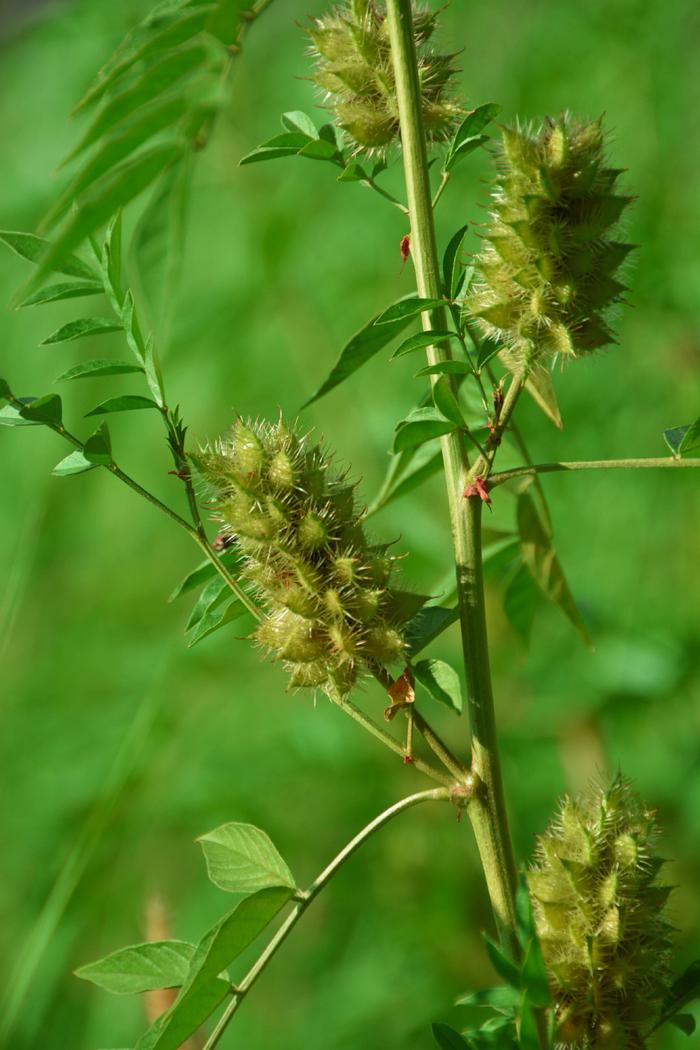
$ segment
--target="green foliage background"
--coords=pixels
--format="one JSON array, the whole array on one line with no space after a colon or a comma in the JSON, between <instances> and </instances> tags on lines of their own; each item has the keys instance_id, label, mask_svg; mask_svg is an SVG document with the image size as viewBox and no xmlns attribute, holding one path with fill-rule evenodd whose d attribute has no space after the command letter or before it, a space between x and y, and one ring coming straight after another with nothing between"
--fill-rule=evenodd
<instances>
[{"instance_id":1,"label":"green foliage background","mask_svg":"<svg viewBox=\"0 0 700 1050\"><path fill-rule=\"evenodd\" d=\"M181 637L187 610L164 602L172 586L198 559L182 534L102 472L65 480L49 477L65 449L40 429L0 433L0 738L2 867L0 949L5 974L32 979L12 1030L4 1012L6 1045L14 1050L127 1046L144 1026L140 1002L114 999L69 976L73 967L142 936L144 909L154 893L166 903L174 936L196 939L227 905L206 879L195 836L226 820L248 820L268 830L303 886L365 821L422 782L327 703L284 694L283 676L228 629L188 652ZM619 765L658 812L677 890L671 916L679 931L679 967L698 954L700 853L700 491L694 471L547 477L559 551L595 639L588 653L555 610L542 610L527 654L492 597L491 630L507 788L518 855L524 861L562 791ZM661 430L695 419L700 409L699 101L693 60L700 42L700 13L690 0L470 4L456 0L444 15L445 43L459 47L467 102L501 101L507 120L570 108L584 115L608 114L614 164L630 168L629 185L637 195L628 237L642 244L631 271L633 308L620 317L620 349L574 364L556 379L566 426L560 434L529 404L519 410L537 459L663 454ZM323 6L295 1L275 5L254 29L234 70L230 104L198 166L180 292L158 334L170 391L198 439L219 434L235 412L292 415L323 378L342 343L373 314L412 288L409 268L400 273L399 241L407 230L401 215L357 185L337 186L331 167L296 158L238 169L238 159L276 131L281 110L315 108L297 22ZM460 1020L451 1003L458 992L493 981L478 933L490 920L469 830L448 808L426 807L404 816L358 855L311 911L240 1014L224 1045L297 1050L431 1046L430 1020ZM6 10L0 124L4 160L0 227L32 230L61 183L48 175L77 137L65 115L126 29L149 9L142 0L117 5L76 0L33 9L18 22ZM392 428L421 393L413 357L388 365L386 354L304 414L363 478L368 498L381 480ZM2 315L1 370L22 394L47 392L54 376L78 360L101 355L112 335L72 348L35 348L48 331L76 315L70 303ZM383 511L376 528L411 552L405 577L432 591L451 565L446 512L438 480ZM118 417L112 428L121 461L166 499L181 499L156 422L139 414ZM478 152L460 167L439 208L441 237L480 220L489 160ZM74 419L108 394L93 380L63 392ZM6 303L27 272L21 260L0 254L0 299ZM467 728L448 712L435 711L436 719L463 749ZM452 633L438 645L438 655L457 657ZM378 716L383 699L368 687L365 702ZM681 1034L664 1033L663 1047L688 1046Z\"/></svg>"}]
</instances>

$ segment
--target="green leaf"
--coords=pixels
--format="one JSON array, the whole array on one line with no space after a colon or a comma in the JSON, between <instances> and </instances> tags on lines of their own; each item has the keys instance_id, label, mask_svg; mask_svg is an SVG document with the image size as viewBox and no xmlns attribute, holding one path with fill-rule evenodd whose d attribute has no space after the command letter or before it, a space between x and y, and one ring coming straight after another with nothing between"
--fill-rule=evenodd
<instances>
[{"instance_id":1,"label":"green leaf","mask_svg":"<svg viewBox=\"0 0 700 1050\"><path fill-rule=\"evenodd\" d=\"M87 459L81 450L75 450L59 462L52 470L52 475L60 477L71 476L81 474L96 468L97 464Z\"/></svg>"},{"instance_id":2,"label":"green leaf","mask_svg":"<svg viewBox=\"0 0 700 1050\"><path fill-rule=\"evenodd\" d=\"M517 1027L518 1029L518 1044L519 1050L541 1050L541 1043L539 1037L537 1025L530 996L526 992L522 1000L520 1008Z\"/></svg>"},{"instance_id":3,"label":"green leaf","mask_svg":"<svg viewBox=\"0 0 700 1050\"><path fill-rule=\"evenodd\" d=\"M8 399L11 395L11 390L6 380L0 377L0 402Z\"/></svg>"},{"instance_id":4,"label":"green leaf","mask_svg":"<svg viewBox=\"0 0 700 1050\"><path fill-rule=\"evenodd\" d=\"M31 234L14 231L0 231L0 242L5 243L14 253L27 260L37 264L42 263L46 255L50 253L52 247L50 242ZM56 257L53 261L54 265L42 269L44 274L54 270L71 276L97 282L100 277L93 268L76 256L66 252L62 258Z\"/></svg>"},{"instance_id":5,"label":"green leaf","mask_svg":"<svg viewBox=\"0 0 700 1050\"><path fill-rule=\"evenodd\" d=\"M33 422L50 425L60 426L62 422L62 405L60 395L50 394L29 402L19 411L23 419Z\"/></svg>"},{"instance_id":6,"label":"green leaf","mask_svg":"<svg viewBox=\"0 0 700 1050\"><path fill-rule=\"evenodd\" d=\"M308 137L313 139L318 137L318 130L313 120L305 113L301 111L293 111L282 114L281 121L286 130L292 132L300 132Z\"/></svg>"},{"instance_id":7,"label":"green leaf","mask_svg":"<svg viewBox=\"0 0 700 1050\"><path fill-rule=\"evenodd\" d=\"M472 1007L485 1007L507 1016L512 1016L521 999L521 995L518 990L508 986L497 986L492 988L483 989L460 997L456 1000L456 1005Z\"/></svg>"},{"instance_id":8,"label":"green leaf","mask_svg":"<svg viewBox=\"0 0 700 1050\"><path fill-rule=\"evenodd\" d=\"M590 645L590 636L570 591L550 537L540 517L535 502L526 490L519 495L517 513L522 558L534 581L546 597L559 607L577 631L585 644Z\"/></svg>"},{"instance_id":9,"label":"green leaf","mask_svg":"<svg viewBox=\"0 0 700 1050\"><path fill-rule=\"evenodd\" d=\"M463 701L461 685L458 674L450 665L443 661L428 658L413 665L413 670L416 680L423 685L431 697L458 713L462 711Z\"/></svg>"},{"instance_id":10,"label":"green leaf","mask_svg":"<svg viewBox=\"0 0 700 1050\"><path fill-rule=\"evenodd\" d=\"M186 942L173 940L163 940L134 945L116 951L95 962L82 966L74 972L77 977L89 981L114 994L137 994L156 989L179 987L185 982L195 946Z\"/></svg>"},{"instance_id":11,"label":"green leaf","mask_svg":"<svg viewBox=\"0 0 700 1050\"><path fill-rule=\"evenodd\" d=\"M155 348L153 337L149 336L145 346L144 362L146 378L148 386L159 408L165 408L165 390L162 372Z\"/></svg>"},{"instance_id":12,"label":"green leaf","mask_svg":"<svg viewBox=\"0 0 700 1050\"><path fill-rule=\"evenodd\" d=\"M368 508L367 515L370 516L388 504L412 491L425 481L439 472L442 466L442 452L427 441L424 445L411 447L391 458L389 467L379 492Z\"/></svg>"},{"instance_id":13,"label":"green leaf","mask_svg":"<svg viewBox=\"0 0 700 1050\"><path fill-rule=\"evenodd\" d=\"M435 375L464 375L471 374L472 370L470 366L467 362L459 360L450 360L426 366L415 373L414 378Z\"/></svg>"},{"instance_id":14,"label":"green leaf","mask_svg":"<svg viewBox=\"0 0 700 1050\"><path fill-rule=\"evenodd\" d=\"M20 308L44 304L74 298L99 294L104 290L102 284L96 281L80 281L59 283L45 287L19 304Z\"/></svg>"},{"instance_id":15,"label":"green leaf","mask_svg":"<svg viewBox=\"0 0 700 1050\"><path fill-rule=\"evenodd\" d=\"M116 128L113 134L107 138L98 150L69 182L42 222L42 229L50 229L70 207L73 201L98 179L128 157L141 145L182 118L188 109L187 99L182 95L176 95L154 105L146 107L123 128Z\"/></svg>"},{"instance_id":16,"label":"green leaf","mask_svg":"<svg viewBox=\"0 0 700 1050\"><path fill-rule=\"evenodd\" d=\"M284 157L297 155L306 147L320 142L316 137L312 137L297 130L284 133L274 137L258 147L239 161L239 166Z\"/></svg>"},{"instance_id":17,"label":"green leaf","mask_svg":"<svg viewBox=\"0 0 700 1050\"><path fill-rule=\"evenodd\" d=\"M86 459L90 462L96 465L109 466L112 462L112 457L111 438L107 424L104 421L93 434L86 440L83 450Z\"/></svg>"},{"instance_id":18,"label":"green leaf","mask_svg":"<svg viewBox=\"0 0 700 1050\"><path fill-rule=\"evenodd\" d=\"M299 150L298 156L316 160L331 161L335 160L339 155L338 150L336 145L323 139L314 139Z\"/></svg>"},{"instance_id":19,"label":"green leaf","mask_svg":"<svg viewBox=\"0 0 700 1050\"><path fill-rule=\"evenodd\" d=\"M504 609L507 619L523 642L525 646L529 645L536 610L541 597L540 591L535 584L531 574L521 562L510 580L504 595Z\"/></svg>"},{"instance_id":20,"label":"green leaf","mask_svg":"<svg viewBox=\"0 0 700 1050\"><path fill-rule=\"evenodd\" d=\"M663 432L664 439L674 456L682 458L683 456L700 447L700 417L694 423L678 427L668 429Z\"/></svg>"},{"instance_id":21,"label":"green leaf","mask_svg":"<svg viewBox=\"0 0 700 1050\"><path fill-rule=\"evenodd\" d=\"M213 926L199 943L192 959L186 982L173 1005L138 1042L135 1050L178 1050L182 1043L195 1032L229 992L230 985L218 977L259 935L289 901L292 891L290 887L268 887L240 901L237 906Z\"/></svg>"},{"instance_id":22,"label":"green leaf","mask_svg":"<svg viewBox=\"0 0 700 1050\"><path fill-rule=\"evenodd\" d=\"M502 951L490 938L484 935L484 939L489 959L495 971L507 985L518 990L522 987L522 982L520 972L518 966L507 956Z\"/></svg>"},{"instance_id":23,"label":"green leaf","mask_svg":"<svg viewBox=\"0 0 700 1050\"><path fill-rule=\"evenodd\" d=\"M480 372L490 360L500 352L502 348L501 344L487 337L481 339L479 347L476 365L478 371Z\"/></svg>"},{"instance_id":24,"label":"green leaf","mask_svg":"<svg viewBox=\"0 0 700 1050\"><path fill-rule=\"evenodd\" d=\"M432 1033L438 1046L443 1050L464 1050L470 1048L470 1043L465 1038L452 1028L442 1023L434 1023L432 1026Z\"/></svg>"},{"instance_id":25,"label":"green leaf","mask_svg":"<svg viewBox=\"0 0 700 1050\"><path fill-rule=\"evenodd\" d=\"M99 112L77 145L63 161L64 165L73 159L128 117L163 93L186 75L203 66L207 58L207 50L199 45L188 45L166 55L148 68L144 75L136 80L134 85L114 95Z\"/></svg>"},{"instance_id":26,"label":"green leaf","mask_svg":"<svg viewBox=\"0 0 700 1050\"><path fill-rule=\"evenodd\" d=\"M436 408L419 408L412 411L406 419L401 421L396 428L393 446L393 452L396 454L408 448L416 446L437 437L450 433L456 429L455 423L444 417Z\"/></svg>"},{"instance_id":27,"label":"green leaf","mask_svg":"<svg viewBox=\"0 0 700 1050\"><path fill-rule=\"evenodd\" d=\"M68 273L65 260L71 258L70 253L99 227L105 223L120 209L145 189L163 170L180 156L182 147L176 144L166 144L140 153L134 158L118 166L98 180L82 197L75 212L70 218L57 240L41 259L35 275L28 288L37 287L51 270L56 268ZM96 276L90 271L86 276Z\"/></svg>"},{"instance_id":28,"label":"green leaf","mask_svg":"<svg viewBox=\"0 0 700 1050\"><path fill-rule=\"evenodd\" d=\"M90 336L99 335L121 330L122 326L119 322L108 318L95 317L91 318L82 318L63 325L39 344L45 346L79 339Z\"/></svg>"},{"instance_id":29,"label":"green leaf","mask_svg":"<svg viewBox=\"0 0 700 1050\"><path fill-rule=\"evenodd\" d=\"M95 377L143 372L143 368L130 362L118 361L112 361L105 359L95 359L72 367L57 378L56 382Z\"/></svg>"},{"instance_id":30,"label":"green leaf","mask_svg":"<svg viewBox=\"0 0 700 1050\"><path fill-rule=\"evenodd\" d=\"M458 148L451 152L446 159L444 169L447 172L451 172L463 158L490 140L488 135L479 135L465 139Z\"/></svg>"},{"instance_id":31,"label":"green leaf","mask_svg":"<svg viewBox=\"0 0 700 1050\"><path fill-rule=\"evenodd\" d=\"M215 566L210 560L206 560L185 576L168 597L168 602L172 602L184 594L188 593L219 574ZM236 570L240 559L235 549L224 550L218 559L230 570Z\"/></svg>"},{"instance_id":32,"label":"green leaf","mask_svg":"<svg viewBox=\"0 0 700 1050\"><path fill-rule=\"evenodd\" d=\"M501 111L502 107L495 103L488 103L478 107L469 113L456 131L449 148L445 164L445 170L449 170L448 163L453 154L461 148L467 141L479 136L485 127L494 120Z\"/></svg>"},{"instance_id":33,"label":"green leaf","mask_svg":"<svg viewBox=\"0 0 700 1050\"><path fill-rule=\"evenodd\" d=\"M195 628L187 634L187 646L191 648L210 635L221 628L244 617L247 611L242 602L233 596L225 604L210 610L203 616Z\"/></svg>"},{"instance_id":34,"label":"green leaf","mask_svg":"<svg viewBox=\"0 0 700 1050\"><path fill-rule=\"evenodd\" d=\"M242 823L227 823L198 838L204 852L209 879L219 888L227 892L246 894L271 886L285 886L295 890L295 880L288 867L265 832L253 825Z\"/></svg>"},{"instance_id":35,"label":"green leaf","mask_svg":"<svg viewBox=\"0 0 700 1050\"><path fill-rule=\"evenodd\" d=\"M404 633L408 647L407 656L411 659L438 637L450 626L459 620L460 612L458 607L446 608L439 606L428 606L416 614L406 627Z\"/></svg>"},{"instance_id":36,"label":"green leaf","mask_svg":"<svg viewBox=\"0 0 700 1050\"><path fill-rule=\"evenodd\" d=\"M119 412L154 408L158 407L152 399L138 395L123 395L108 399L86 414L86 417Z\"/></svg>"},{"instance_id":37,"label":"green leaf","mask_svg":"<svg viewBox=\"0 0 700 1050\"><path fill-rule=\"evenodd\" d=\"M318 389L301 407L305 408L343 382L393 340L408 324L410 317L402 317L393 323L377 325L376 318L371 321L357 333L350 340L343 348L328 377Z\"/></svg>"},{"instance_id":38,"label":"green leaf","mask_svg":"<svg viewBox=\"0 0 700 1050\"><path fill-rule=\"evenodd\" d=\"M696 1022L694 1016L689 1014L679 1013L670 1018L668 1022L689 1036L693 1035L696 1029Z\"/></svg>"},{"instance_id":39,"label":"green leaf","mask_svg":"<svg viewBox=\"0 0 700 1050\"><path fill-rule=\"evenodd\" d=\"M453 390L453 385L448 375L442 375L433 386L432 393L434 403L439 412L458 427L467 427L458 401Z\"/></svg>"},{"instance_id":40,"label":"green leaf","mask_svg":"<svg viewBox=\"0 0 700 1050\"><path fill-rule=\"evenodd\" d=\"M446 330L433 330L431 331L418 333L410 337L402 343L392 355L391 360L401 357L413 352L445 341L451 339L459 339L457 333Z\"/></svg>"},{"instance_id":41,"label":"green leaf","mask_svg":"<svg viewBox=\"0 0 700 1050\"><path fill-rule=\"evenodd\" d=\"M342 182L360 182L369 180L369 176L363 167L358 162L350 162L338 177L337 181Z\"/></svg>"},{"instance_id":42,"label":"green leaf","mask_svg":"<svg viewBox=\"0 0 700 1050\"><path fill-rule=\"evenodd\" d=\"M550 1005L551 1001L548 978L539 940L535 937L529 943L521 969L523 985L533 1006L540 1008L544 1008Z\"/></svg>"},{"instance_id":43,"label":"green leaf","mask_svg":"<svg viewBox=\"0 0 700 1050\"><path fill-rule=\"evenodd\" d=\"M445 294L448 299L454 300L459 296L465 275L465 269L462 260L462 254L464 243L469 227L464 224L451 239L443 257L443 281Z\"/></svg>"},{"instance_id":44,"label":"green leaf","mask_svg":"<svg viewBox=\"0 0 700 1050\"><path fill-rule=\"evenodd\" d=\"M700 958L691 963L683 973L674 982L664 1007L664 1015L671 1011L676 1011L696 999L700 999Z\"/></svg>"},{"instance_id":45,"label":"green leaf","mask_svg":"<svg viewBox=\"0 0 700 1050\"><path fill-rule=\"evenodd\" d=\"M220 574L216 573L213 579L203 589L192 609L185 628L186 633L196 626L208 610L216 608L229 596L230 590L226 581Z\"/></svg>"},{"instance_id":46,"label":"green leaf","mask_svg":"<svg viewBox=\"0 0 700 1050\"><path fill-rule=\"evenodd\" d=\"M394 324L400 321L406 321L420 314L449 304L443 299L420 298L414 295L405 297L393 304L377 317L375 324L379 326L383 325Z\"/></svg>"},{"instance_id":47,"label":"green leaf","mask_svg":"<svg viewBox=\"0 0 700 1050\"><path fill-rule=\"evenodd\" d=\"M7 404L0 411L0 425L15 427L18 426L29 426L40 425L38 421L29 420L24 418L21 414L21 409L13 404ZM31 397L26 397L17 399L24 405L29 405L38 399Z\"/></svg>"},{"instance_id":48,"label":"green leaf","mask_svg":"<svg viewBox=\"0 0 700 1050\"><path fill-rule=\"evenodd\" d=\"M137 63L158 53L180 45L191 39L204 29L214 5L208 4L188 16L180 17L172 24L150 38L140 47L135 47L128 51L120 61L118 58L121 48L99 75L97 80L74 109L73 114L90 107L101 98Z\"/></svg>"}]
</instances>

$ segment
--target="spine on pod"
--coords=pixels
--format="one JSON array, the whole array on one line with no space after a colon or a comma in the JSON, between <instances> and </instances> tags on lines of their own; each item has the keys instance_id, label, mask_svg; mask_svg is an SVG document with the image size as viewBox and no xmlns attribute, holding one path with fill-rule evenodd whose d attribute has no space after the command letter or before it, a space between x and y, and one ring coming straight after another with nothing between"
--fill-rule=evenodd
<instances>
[{"instance_id":1,"label":"spine on pod","mask_svg":"<svg viewBox=\"0 0 700 1050\"><path fill-rule=\"evenodd\" d=\"M238 419L227 436L195 457L196 466L212 492L217 517L224 531L234 539L245 558L244 571L266 613L256 632L257 641L288 671L290 687L320 687L344 695L353 687L362 671L399 662L407 649L402 628L426 599L392 587L395 559L386 546L369 543L362 524L364 512L357 509L353 487L346 475L333 470L329 453L280 419L276 424Z\"/></svg>"}]
</instances>

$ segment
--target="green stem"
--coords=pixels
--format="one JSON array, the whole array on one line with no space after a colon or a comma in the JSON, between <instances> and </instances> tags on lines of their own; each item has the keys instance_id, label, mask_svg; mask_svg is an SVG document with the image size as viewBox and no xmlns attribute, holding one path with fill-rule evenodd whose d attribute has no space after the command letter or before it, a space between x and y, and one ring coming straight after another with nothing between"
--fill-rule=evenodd
<instances>
[{"instance_id":1,"label":"green stem","mask_svg":"<svg viewBox=\"0 0 700 1050\"><path fill-rule=\"evenodd\" d=\"M234 989L232 1000L222 1015L202 1050L214 1050L243 1000L314 899L357 850L377 831L399 814L412 807L426 801L451 801L451 794L449 788L437 788L408 796L383 812L357 834L318 876L307 890L300 895L292 910L243 979Z\"/></svg>"},{"instance_id":2,"label":"green stem","mask_svg":"<svg viewBox=\"0 0 700 1050\"><path fill-rule=\"evenodd\" d=\"M391 203L395 207L399 209L404 215L408 216L408 208L400 201L387 191L382 188L373 178L369 177L360 181L362 185L373 190L382 197Z\"/></svg>"},{"instance_id":3,"label":"green stem","mask_svg":"<svg viewBox=\"0 0 700 1050\"><path fill-rule=\"evenodd\" d=\"M545 473L585 470L628 469L657 469L662 468L679 469L700 467L700 458L679 459L672 457L636 458L584 461L565 461L537 464L521 467L491 474L489 482L491 488L518 477L535 476Z\"/></svg>"},{"instance_id":4,"label":"green stem","mask_svg":"<svg viewBox=\"0 0 700 1050\"><path fill-rule=\"evenodd\" d=\"M479 498L465 501L463 494L469 480L469 463L461 436L452 433L441 440L455 553L458 597L467 682L469 712L472 726L473 771L481 782L469 810L499 933L504 947L517 954L515 902L516 873L506 816L495 725L485 618L480 526L482 508ZM419 296L439 299L441 292L425 136L422 121L422 107L410 0L386 0L401 131L404 167L411 224L411 251L415 267ZM423 313L424 330L445 327L444 309ZM427 354L430 365L451 359L449 347L429 346Z\"/></svg>"},{"instance_id":5,"label":"green stem","mask_svg":"<svg viewBox=\"0 0 700 1050\"><path fill-rule=\"evenodd\" d=\"M331 697L332 701L342 710L374 737L395 753L404 758L405 750L401 744L352 702L348 698ZM414 756L412 763L413 767L447 787L452 786L455 781L419 757ZM459 778L460 782L466 779L463 773Z\"/></svg>"}]
</instances>

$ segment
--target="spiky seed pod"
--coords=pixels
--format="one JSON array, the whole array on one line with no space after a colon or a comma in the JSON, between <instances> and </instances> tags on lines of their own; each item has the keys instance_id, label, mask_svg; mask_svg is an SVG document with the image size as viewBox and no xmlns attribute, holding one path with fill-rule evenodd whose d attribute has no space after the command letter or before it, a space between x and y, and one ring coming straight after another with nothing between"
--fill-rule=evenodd
<instances>
[{"instance_id":1,"label":"spiky seed pod","mask_svg":"<svg viewBox=\"0 0 700 1050\"><path fill-rule=\"evenodd\" d=\"M329 691L347 693L363 670L400 661L406 647L400 628L422 603L422 598L390 588L395 560L386 545L371 545L364 534L363 513L355 505L353 484L333 469L327 451L280 420L276 425L237 420L228 436L195 457L195 464L212 491L217 517L225 531L235 538L244 559L244 571L267 614L255 633L258 641L276 659L283 662L290 675L290 687L322 687Z\"/></svg>"},{"instance_id":2,"label":"spiky seed pod","mask_svg":"<svg viewBox=\"0 0 700 1050\"><path fill-rule=\"evenodd\" d=\"M358 151L382 151L399 138L399 122L387 19L382 5L373 0L350 0L342 6L315 21L308 31L316 64L312 79L323 91L336 123L346 134ZM427 45L435 29L437 15L421 7L416 7L413 14L415 35L418 52L424 123L429 139L436 141L448 137L463 112L450 96L450 85L455 72L453 55L437 54Z\"/></svg>"},{"instance_id":3,"label":"spiky seed pod","mask_svg":"<svg viewBox=\"0 0 700 1050\"><path fill-rule=\"evenodd\" d=\"M646 1036L657 1019L669 982L670 927L662 913L670 889L656 881L663 863L653 853L657 832L653 815L619 775L607 790L596 789L579 798L565 798L557 818L538 841L536 864L528 875L536 925L550 979L557 1020L557 1047L568 1050L645 1050Z\"/></svg>"},{"instance_id":4,"label":"spiky seed pod","mask_svg":"<svg viewBox=\"0 0 700 1050\"><path fill-rule=\"evenodd\" d=\"M632 198L616 192L615 185L622 171L606 166L602 120L582 123L567 113L555 119L548 118L538 131L521 127L503 127L497 180L493 191L490 218L484 237L484 246L475 259L477 277L465 304L485 335L502 344L504 361L511 367L531 369L558 354L568 357L589 352L615 341L605 317L606 308L619 301L626 289L615 274L633 246L615 239L615 226Z\"/></svg>"}]
</instances>

